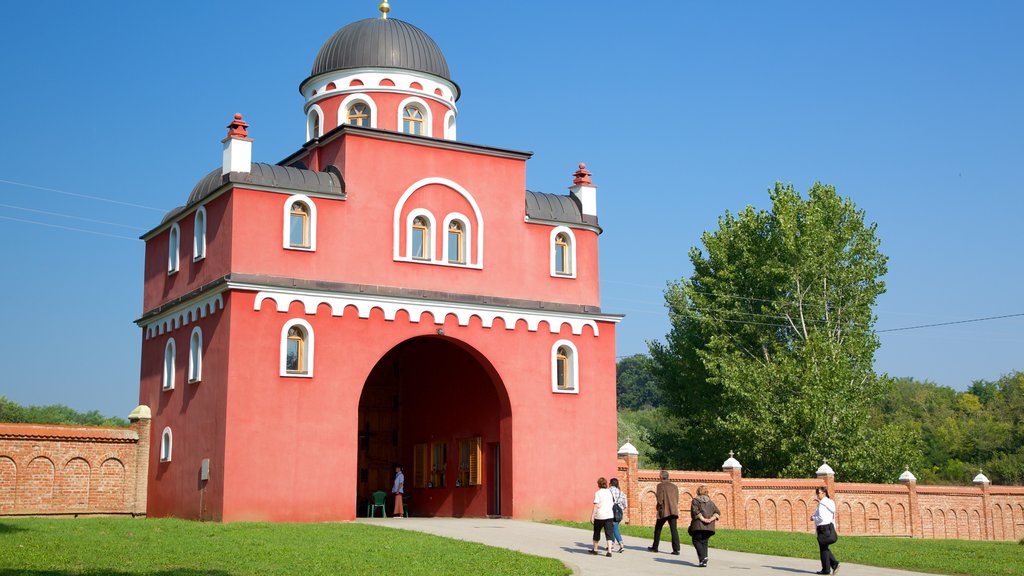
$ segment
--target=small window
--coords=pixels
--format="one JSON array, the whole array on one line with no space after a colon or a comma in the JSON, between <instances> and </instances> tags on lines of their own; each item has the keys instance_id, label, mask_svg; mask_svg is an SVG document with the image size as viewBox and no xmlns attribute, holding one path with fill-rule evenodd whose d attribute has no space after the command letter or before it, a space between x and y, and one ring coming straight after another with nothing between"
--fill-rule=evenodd
<instances>
[{"instance_id":1,"label":"small window","mask_svg":"<svg viewBox=\"0 0 1024 576\"><path fill-rule=\"evenodd\" d=\"M179 270L180 254L180 229L177 223L171 225L169 233L168 248L168 274L174 274Z\"/></svg>"},{"instance_id":2,"label":"small window","mask_svg":"<svg viewBox=\"0 0 1024 576\"><path fill-rule=\"evenodd\" d=\"M464 264L466 260L465 257L465 227L462 222L453 219L448 226L448 261L451 263Z\"/></svg>"},{"instance_id":3,"label":"small window","mask_svg":"<svg viewBox=\"0 0 1024 576\"><path fill-rule=\"evenodd\" d=\"M201 379L202 365L202 330L198 327L194 327L190 338L189 355L188 381L191 383L199 382Z\"/></svg>"},{"instance_id":4,"label":"small window","mask_svg":"<svg viewBox=\"0 0 1024 576\"><path fill-rule=\"evenodd\" d=\"M170 428L166 427L163 431L161 440L160 451L160 462L167 462L171 461L172 453L172 433Z\"/></svg>"},{"instance_id":5,"label":"small window","mask_svg":"<svg viewBox=\"0 0 1024 576\"><path fill-rule=\"evenodd\" d=\"M426 217L419 216L414 219L411 232L412 238L412 245L411 256L415 259L429 259L430 249L430 224Z\"/></svg>"},{"instance_id":6,"label":"small window","mask_svg":"<svg viewBox=\"0 0 1024 576\"><path fill-rule=\"evenodd\" d=\"M550 269L551 276L572 278L576 278L576 257L575 238L570 228L559 226L551 230Z\"/></svg>"},{"instance_id":7,"label":"small window","mask_svg":"<svg viewBox=\"0 0 1024 576\"><path fill-rule=\"evenodd\" d=\"M205 258L207 245L206 238L206 234L207 224L205 207L199 207L196 212L194 218L194 233L193 260L197 261Z\"/></svg>"},{"instance_id":8,"label":"small window","mask_svg":"<svg viewBox=\"0 0 1024 576\"><path fill-rule=\"evenodd\" d=\"M425 443L413 445L413 488L426 488L429 481L429 445Z\"/></svg>"},{"instance_id":9,"label":"small window","mask_svg":"<svg viewBox=\"0 0 1024 576\"><path fill-rule=\"evenodd\" d=\"M319 108L315 107L309 111L307 126L307 140L312 140L322 136L322 128L320 112Z\"/></svg>"},{"instance_id":10,"label":"small window","mask_svg":"<svg viewBox=\"0 0 1024 576\"><path fill-rule=\"evenodd\" d=\"M447 444L443 442L431 443L431 455L430 482L427 487L439 488L446 487Z\"/></svg>"},{"instance_id":11,"label":"small window","mask_svg":"<svg viewBox=\"0 0 1024 576\"><path fill-rule=\"evenodd\" d=\"M175 360L176 352L174 339L172 338L166 343L163 366L162 387L163 390L170 390L174 388L175 366Z\"/></svg>"},{"instance_id":12,"label":"small window","mask_svg":"<svg viewBox=\"0 0 1024 576\"><path fill-rule=\"evenodd\" d=\"M571 271L571 266L569 248L569 241L566 234L557 234L555 241L555 270L557 274L569 275Z\"/></svg>"},{"instance_id":13,"label":"small window","mask_svg":"<svg viewBox=\"0 0 1024 576\"><path fill-rule=\"evenodd\" d=\"M403 110L403 132L407 134L418 135L424 135L424 113L418 106L408 105Z\"/></svg>"},{"instance_id":14,"label":"small window","mask_svg":"<svg viewBox=\"0 0 1024 576\"><path fill-rule=\"evenodd\" d=\"M579 363L575 346L567 340L562 340L555 343L552 349L552 391L556 393L578 393L578 371Z\"/></svg>"},{"instance_id":15,"label":"small window","mask_svg":"<svg viewBox=\"0 0 1024 576\"><path fill-rule=\"evenodd\" d=\"M290 211L289 226L289 243L291 247L300 248L309 248L309 208L303 202L295 202L292 206Z\"/></svg>"},{"instance_id":16,"label":"small window","mask_svg":"<svg viewBox=\"0 0 1024 576\"><path fill-rule=\"evenodd\" d=\"M304 377L311 377L313 369L313 334L311 326L303 320L293 320L285 325L282 336L281 353L281 376Z\"/></svg>"},{"instance_id":17,"label":"small window","mask_svg":"<svg viewBox=\"0 0 1024 576\"><path fill-rule=\"evenodd\" d=\"M459 473L456 486L473 486L481 484L481 437L463 438L458 441L459 447Z\"/></svg>"},{"instance_id":18,"label":"small window","mask_svg":"<svg viewBox=\"0 0 1024 576\"><path fill-rule=\"evenodd\" d=\"M347 123L351 125L366 127L371 127L371 112L369 106L363 102L356 102L349 106L347 113Z\"/></svg>"}]
</instances>

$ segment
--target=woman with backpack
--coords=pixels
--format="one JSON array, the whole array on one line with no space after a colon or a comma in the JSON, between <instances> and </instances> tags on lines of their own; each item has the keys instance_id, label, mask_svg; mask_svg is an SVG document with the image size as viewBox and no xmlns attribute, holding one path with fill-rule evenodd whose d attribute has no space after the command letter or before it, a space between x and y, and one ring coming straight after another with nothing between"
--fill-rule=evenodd
<instances>
[{"instance_id":1,"label":"woman with backpack","mask_svg":"<svg viewBox=\"0 0 1024 576\"><path fill-rule=\"evenodd\" d=\"M624 545L619 526L624 517L625 510L627 509L627 498L624 492L619 488L619 480L613 477L610 482L610 491L612 495L613 503L613 534L618 546L616 551L620 553L624 552Z\"/></svg>"}]
</instances>

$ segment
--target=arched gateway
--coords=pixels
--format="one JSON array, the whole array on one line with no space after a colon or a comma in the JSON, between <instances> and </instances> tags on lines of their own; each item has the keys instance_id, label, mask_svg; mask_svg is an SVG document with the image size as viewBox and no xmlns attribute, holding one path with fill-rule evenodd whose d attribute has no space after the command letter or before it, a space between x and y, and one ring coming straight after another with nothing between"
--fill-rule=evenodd
<instances>
[{"instance_id":1,"label":"arched gateway","mask_svg":"<svg viewBox=\"0 0 1024 576\"><path fill-rule=\"evenodd\" d=\"M356 519L373 491L390 488L393 463L402 463L414 515L586 518L597 477L616 474L615 329L621 317L601 311L598 245L597 188L583 163L575 171L567 194L525 190L529 153L456 141L457 105L461 93L437 44L421 30L400 20L380 17L354 21L327 39L301 87L305 141L277 163L254 162L248 123L236 113L223 140L222 164L200 179L185 202L147 233L141 347L140 403L152 407L152 429L166 432L167 450L160 451L160 433L151 438L147 514L216 520L326 521ZM530 114L537 104L523 101L521 109L505 110L509 119Z\"/></svg>"},{"instance_id":2,"label":"arched gateway","mask_svg":"<svg viewBox=\"0 0 1024 576\"><path fill-rule=\"evenodd\" d=\"M510 512L512 495L511 477L501 474L501 456L504 451L511 455L509 443L502 447L502 438L510 439L512 431L512 414L505 388L494 368L482 355L464 342L442 336L423 336L407 340L390 350L376 365L367 379L359 402L358 508L362 510L374 491L390 489L395 463L405 468L407 502L415 515L434 516L492 516Z\"/></svg>"}]
</instances>

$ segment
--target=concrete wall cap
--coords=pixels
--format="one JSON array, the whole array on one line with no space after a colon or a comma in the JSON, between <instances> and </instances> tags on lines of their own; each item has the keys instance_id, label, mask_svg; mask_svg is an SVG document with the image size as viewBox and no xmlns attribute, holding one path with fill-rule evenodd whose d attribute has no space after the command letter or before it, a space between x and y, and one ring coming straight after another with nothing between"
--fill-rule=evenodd
<instances>
[{"instance_id":1,"label":"concrete wall cap","mask_svg":"<svg viewBox=\"0 0 1024 576\"><path fill-rule=\"evenodd\" d=\"M731 456L722 464L722 469L742 469L742 466L738 460Z\"/></svg>"},{"instance_id":2,"label":"concrete wall cap","mask_svg":"<svg viewBox=\"0 0 1024 576\"><path fill-rule=\"evenodd\" d=\"M916 483L916 476L912 474L909 468L900 475L898 480L901 482L908 483L912 482Z\"/></svg>"},{"instance_id":3,"label":"concrete wall cap","mask_svg":"<svg viewBox=\"0 0 1024 576\"><path fill-rule=\"evenodd\" d=\"M629 442L627 442L618 449L618 456L629 455L638 455L639 453L636 447Z\"/></svg>"},{"instance_id":4,"label":"concrete wall cap","mask_svg":"<svg viewBox=\"0 0 1024 576\"><path fill-rule=\"evenodd\" d=\"M979 470L979 474L974 477L973 482L975 484L991 484L991 481L985 476L981 470Z\"/></svg>"},{"instance_id":5,"label":"concrete wall cap","mask_svg":"<svg viewBox=\"0 0 1024 576\"><path fill-rule=\"evenodd\" d=\"M151 410L148 406L144 405L139 405L129 414L128 418L130 421L146 419L147 420L151 419Z\"/></svg>"},{"instance_id":6,"label":"concrete wall cap","mask_svg":"<svg viewBox=\"0 0 1024 576\"><path fill-rule=\"evenodd\" d=\"M817 469L816 474L818 476L834 476L835 474L833 469L828 465L827 460L823 459L822 465Z\"/></svg>"}]
</instances>

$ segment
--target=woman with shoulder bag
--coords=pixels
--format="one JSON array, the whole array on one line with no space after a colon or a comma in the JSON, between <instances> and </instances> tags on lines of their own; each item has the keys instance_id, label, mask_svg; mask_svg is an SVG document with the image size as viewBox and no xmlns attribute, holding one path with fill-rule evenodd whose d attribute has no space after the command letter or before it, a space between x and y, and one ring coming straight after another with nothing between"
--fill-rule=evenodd
<instances>
[{"instance_id":1,"label":"woman with shoulder bag","mask_svg":"<svg viewBox=\"0 0 1024 576\"><path fill-rule=\"evenodd\" d=\"M831 551L829 547L838 540L835 524L836 514L836 504L829 496L827 487L817 487L815 491L815 499L819 501L817 507L811 518L815 523L817 540L819 545L820 557L822 569L815 573L821 575L836 574L840 564Z\"/></svg>"},{"instance_id":2,"label":"woman with shoulder bag","mask_svg":"<svg viewBox=\"0 0 1024 576\"><path fill-rule=\"evenodd\" d=\"M620 524L623 519L628 502L625 493L619 488L619 480L613 477L610 481L610 490L613 500L613 534L618 545L616 551L620 553L624 552L624 546L622 536L620 530Z\"/></svg>"},{"instance_id":3,"label":"woman with shoulder bag","mask_svg":"<svg viewBox=\"0 0 1024 576\"><path fill-rule=\"evenodd\" d=\"M707 485L701 484L697 489L697 496L691 500L691 521L688 530L690 536L698 557L699 567L706 567L708 563L708 541L715 532L715 523L720 517L720 511L715 503L710 499Z\"/></svg>"}]
</instances>

